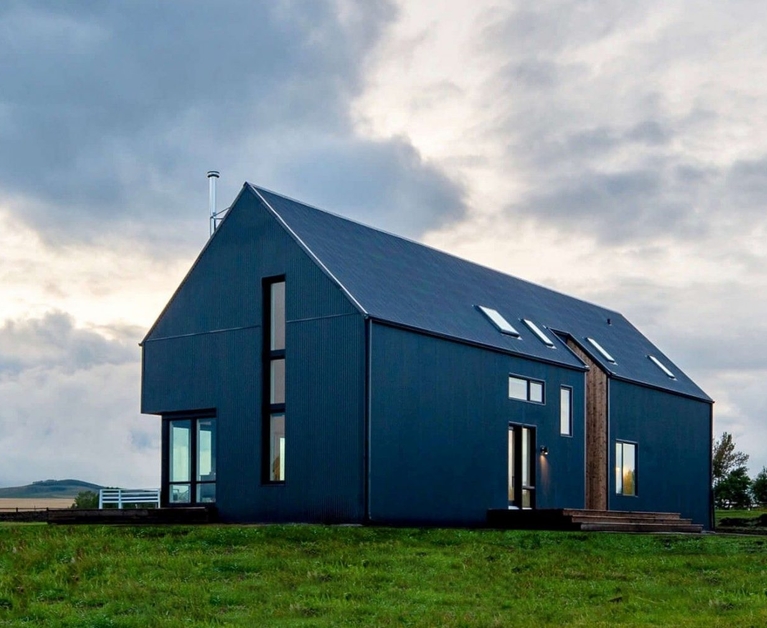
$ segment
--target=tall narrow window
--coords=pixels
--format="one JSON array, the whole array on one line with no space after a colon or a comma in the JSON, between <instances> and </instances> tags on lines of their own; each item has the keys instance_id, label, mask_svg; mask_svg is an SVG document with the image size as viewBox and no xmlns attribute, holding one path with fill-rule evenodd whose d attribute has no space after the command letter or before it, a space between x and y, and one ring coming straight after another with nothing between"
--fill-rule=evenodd
<instances>
[{"instance_id":1,"label":"tall narrow window","mask_svg":"<svg viewBox=\"0 0 767 628\"><path fill-rule=\"evenodd\" d=\"M286 362L285 357L286 336L285 283L283 277L266 281L264 288L264 309L265 313L264 336L264 395L263 448L262 453L264 481L270 483L285 482L285 443Z\"/></svg>"},{"instance_id":2,"label":"tall narrow window","mask_svg":"<svg viewBox=\"0 0 767 628\"><path fill-rule=\"evenodd\" d=\"M637 494L636 453L636 444L619 441L616 442L615 476L616 486L616 493L620 495L633 496Z\"/></svg>"},{"instance_id":3,"label":"tall narrow window","mask_svg":"<svg viewBox=\"0 0 767 628\"><path fill-rule=\"evenodd\" d=\"M560 389L560 435L571 436L572 434L572 388L563 386Z\"/></svg>"},{"instance_id":4,"label":"tall narrow window","mask_svg":"<svg viewBox=\"0 0 767 628\"><path fill-rule=\"evenodd\" d=\"M192 502L191 487L191 420L186 420L170 421L169 430L169 463L168 467L169 499L170 503L188 503Z\"/></svg>"}]
</instances>

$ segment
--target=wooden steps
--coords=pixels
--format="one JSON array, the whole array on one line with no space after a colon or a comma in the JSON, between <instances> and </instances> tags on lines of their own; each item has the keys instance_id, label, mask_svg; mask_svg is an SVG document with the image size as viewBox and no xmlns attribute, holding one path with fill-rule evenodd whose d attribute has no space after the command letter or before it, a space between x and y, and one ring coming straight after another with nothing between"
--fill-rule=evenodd
<instances>
[{"instance_id":1,"label":"wooden steps","mask_svg":"<svg viewBox=\"0 0 767 628\"><path fill-rule=\"evenodd\" d=\"M172 507L174 508L92 509L71 509L49 510L47 520L49 524L128 524L132 525L191 524L198 524L215 522L217 513L214 507Z\"/></svg>"},{"instance_id":2,"label":"wooden steps","mask_svg":"<svg viewBox=\"0 0 767 628\"><path fill-rule=\"evenodd\" d=\"M679 513L623 511L611 511L571 509L512 510L503 509L489 509L487 515L487 522L490 527L509 529L534 529L648 533L702 533L703 526L686 519L681 518Z\"/></svg>"}]
</instances>

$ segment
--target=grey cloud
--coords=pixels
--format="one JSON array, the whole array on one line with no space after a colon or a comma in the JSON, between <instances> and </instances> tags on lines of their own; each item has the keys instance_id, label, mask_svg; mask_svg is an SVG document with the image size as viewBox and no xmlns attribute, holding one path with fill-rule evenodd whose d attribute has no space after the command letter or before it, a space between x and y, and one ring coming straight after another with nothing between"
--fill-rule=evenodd
<instances>
[{"instance_id":1,"label":"grey cloud","mask_svg":"<svg viewBox=\"0 0 767 628\"><path fill-rule=\"evenodd\" d=\"M767 399L764 394L764 382L767 377L763 357L767 352L767 323L762 316L761 293L747 289L745 284L707 282L705 277L685 285L659 285L655 277L618 277L602 292L588 294L588 299L608 305L620 311L715 400L714 413L716 434L726 431L733 433L740 448L751 455L750 468L752 473L758 472L767 462L767 451L762 445L767 439ZM646 254L643 249L634 252L639 259ZM667 265L667 272L674 273L674 267Z\"/></svg>"},{"instance_id":2,"label":"grey cloud","mask_svg":"<svg viewBox=\"0 0 767 628\"><path fill-rule=\"evenodd\" d=\"M18 485L41 479L71 477L114 486L157 486L159 479L159 422L156 418L140 416L137 406L140 367L138 361L127 364L101 364L91 368L72 371L57 367L38 367L25 370L13 378L0 378L0 397L3 401L0 413L0 486Z\"/></svg>"},{"instance_id":3,"label":"grey cloud","mask_svg":"<svg viewBox=\"0 0 767 628\"><path fill-rule=\"evenodd\" d=\"M526 189L505 208L509 216L535 219L554 227L596 238L601 246L650 243L669 234L681 240L706 242L736 233L741 224L759 220L767 201L767 154L748 161L707 158L701 148L712 136L711 129L726 123L729 111L707 92L688 98L685 111L670 93L667 83L693 63L695 68L707 63L709 55L731 44L732 32L704 21L683 29L673 13L654 21L665 9L658 3L629 6L621 2L586 3L563 0L531 7L517 2L487 18L479 47L504 63L484 87L498 115L484 130L489 137L505 137L507 167L526 183ZM609 54L613 43L620 53ZM595 55L604 49L604 61Z\"/></svg>"},{"instance_id":4,"label":"grey cloud","mask_svg":"<svg viewBox=\"0 0 767 628\"><path fill-rule=\"evenodd\" d=\"M14 377L26 370L56 368L67 374L105 364L116 365L136 362L138 355L136 344L127 341L127 329L117 329L123 340L109 341L99 333L75 328L73 318L66 313L52 312L39 319L7 320L0 327L0 379ZM138 330L131 329L130 335L134 336Z\"/></svg>"},{"instance_id":5,"label":"grey cloud","mask_svg":"<svg viewBox=\"0 0 767 628\"><path fill-rule=\"evenodd\" d=\"M638 23L652 8L637 3L629 4L616 0L586 3L572 0L556 0L552 2L539 3L513 2L507 11L498 11L495 16L491 16L482 31L480 40L485 48L495 50L501 48L517 54L553 55L578 45L594 42L612 35L620 26Z\"/></svg>"},{"instance_id":6,"label":"grey cloud","mask_svg":"<svg viewBox=\"0 0 767 628\"><path fill-rule=\"evenodd\" d=\"M110 340L95 331L74 329L72 317L59 312L26 321L5 321L0 329L0 430L0 485L16 485L46 478L75 477L100 483L126 486L157 485L159 466L159 425L156 419L141 416L138 411L140 367L139 351L134 341L137 330L132 327L117 327L106 330L116 340Z\"/></svg>"},{"instance_id":7,"label":"grey cloud","mask_svg":"<svg viewBox=\"0 0 767 628\"><path fill-rule=\"evenodd\" d=\"M361 141L327 145L316 143L313 148L280 167L280 188L298 198L378 227L401 234L415 237L427 229L459 217L463 211L462 190L433 166L425 163L409 143L401 139L393 139L385 142Z\"/></svg>"},{"instance_id":8,"label":"grey cloud","mask_svg":"<svg viewBox=\"0 0 767 628\"><path fill-rule=\"evenodd\" d=\"M523 203L509 209L515 213L548 221L554 219L557 224L584 231L597 238L614 244L672 232L679 236L700 237L707 233L707 224L695 221L683 196L665 177L662 171L645 169L605 173L590 171L580 171L575 175L565 176L554 182L549 190L524 199Z\"/></svg>"},{"instance_id":9,"label":"grey cloud","mask_svg":"<svg viewBox=\"0 0 767 628\"><path fill-rule=\"evenodd\" d=\"M96 239L110 233L128 233L162 242L187 232L194 219L204 221L206 169L222 170L221 199L232 199L244 179L265 184L306 174L287 164L280 174L274 165L290 159L317 168L308 156L318 153L312 142L321 141L326 152L335 145L341 163L351 151L363 156L361 163L380 165L381 158L392 161L384 167L405 174L406 167L422 167L393 141L390 151L370 144L367 156L352 127L349 106L364 84L364 59L397 14L390 2L365 3L364 8L345 2L343 12L334 0L307 2L206 2L200 1L105 3L7 2L0 6L0 45L9 52L0 61L0 200L15 201L20 218L35 227L51 242ZM418 187L421 178L429 188L434 169L424 165L425 173L411 173L410 185ZM368 204L366 191L357 188L357 204L370 210L381 206ZM342 203L351 192L341 189L338 198ZM375 170L364 174L374 180Z\"/></svg>"}]
</instances>

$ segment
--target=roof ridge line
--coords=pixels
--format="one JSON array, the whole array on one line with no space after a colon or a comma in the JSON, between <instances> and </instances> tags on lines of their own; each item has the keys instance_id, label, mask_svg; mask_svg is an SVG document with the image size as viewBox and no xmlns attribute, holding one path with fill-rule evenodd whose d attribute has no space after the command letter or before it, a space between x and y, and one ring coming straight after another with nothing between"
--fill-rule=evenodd
<instances>
[{"instance_id":1,"label":"roof ridge line","mask_svg":"<svg viewBox=\"0 0 767 628\"><path fill-rule=\"evenodd\" d=\"M279 223L320 268L341 290L352 303L358 311L366 317L371 316L354 296L345 286L327 267L308 245L303 241L287 223L283 217L279 214L263 196L260 189L252 184L247 183L253 192L264 205L271 214L277 219ZM264 189L264 191L280 196L280 195Z\"/></svg>"},{"instance_id":2,"label":"roof ridge line","mask_svg":"<svg viewBox=\"0 0 767 628\"><path fill-rule=\"evenodd\" d=\"M436 247L377 227L371 226L362 222L316 206L301 200L293 198L282 193L246 182L258 195L266 203L265 199L261 196L260 191L266 192L322 213L383 234L435 252L476 267L505 276L535 287L600 309L606 313L619 316L625 320L627 320L620 312L593 302L566 293L494 268L459 256Z\"/></svg>"}]
</instances>

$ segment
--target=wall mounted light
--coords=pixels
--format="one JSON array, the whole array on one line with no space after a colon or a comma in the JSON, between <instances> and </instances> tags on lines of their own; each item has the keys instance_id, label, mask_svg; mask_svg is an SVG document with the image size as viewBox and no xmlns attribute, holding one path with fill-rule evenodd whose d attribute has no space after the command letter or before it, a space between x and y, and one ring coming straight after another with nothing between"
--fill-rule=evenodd
<instances>
[{"instance_id":1,"label":"wall mounted light","mask_svg":"<svg viewBox=\"0 0 767 628\"><path fill-rule=\"evenodd\" d=\"M540 449L540 454L544 456L548 456L549 451L547 446L541 446Z\"/></svg>"}]
</instances>

